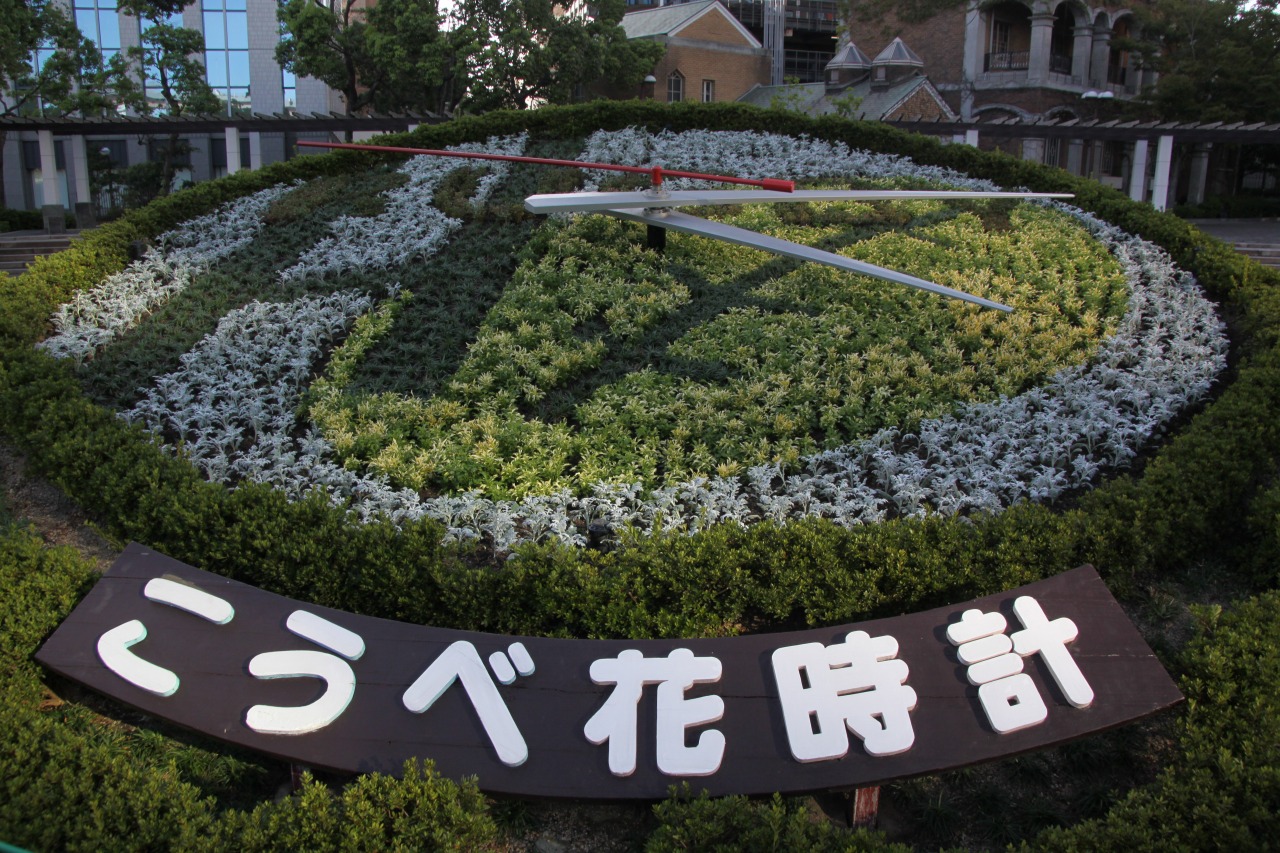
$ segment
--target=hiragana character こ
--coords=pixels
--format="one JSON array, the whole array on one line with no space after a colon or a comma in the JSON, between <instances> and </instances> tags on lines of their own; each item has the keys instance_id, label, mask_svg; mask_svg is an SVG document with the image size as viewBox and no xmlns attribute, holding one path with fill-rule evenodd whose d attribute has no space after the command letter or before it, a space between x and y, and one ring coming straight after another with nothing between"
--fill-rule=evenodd
<instances>
[{"instance_id":1,"label":"hiragana character \u3053","mask_svg":"<svg viewBox=\"0 0 1280 853\"><path fill-rule=\"evenodd\" d=\"M107 668L130 683L157 696L167 697L176 693L180 685L180 678L176 673L145 660L133 653L130 648L145 639L149 633L141 620L133 619L105 632L97 642L98 656ZM188 585L162 578L154 578L144 586L144 597L155 602L168 605L200 617L216 625L225 625L234 618L235 612L231 604L223 599Z\"/></svg>"}]
</instances>

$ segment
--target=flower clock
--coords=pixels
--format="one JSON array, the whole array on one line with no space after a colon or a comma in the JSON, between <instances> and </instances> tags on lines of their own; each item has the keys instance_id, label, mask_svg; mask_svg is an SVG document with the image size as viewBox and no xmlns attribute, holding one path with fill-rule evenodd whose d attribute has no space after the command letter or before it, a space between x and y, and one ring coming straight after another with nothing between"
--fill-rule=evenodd
<instances>
[{"instance_id":1,"label":"flower clock","mask_svg":"<svg viewBox=\"0 0 1280 853\"><path fill-rule=\"evenodd\" d=\"M363 176L326 177L256 192L161 236L147 256L61 307L44 349L79 363L89 388L106 388L122 362L147 364L144 388L100 394L219 483L265 482L299 498L319 489L358 518L437 519L451 541L473 541L501 556L522 542L555 540L573 547L653 533L821 516L846 526L925 514L996 513L1018 501L1053 501L1131 463L1184 408L1203 398L1225 362L1228 341L1212 306L1161 249L1061 202L1042 198L936 198L939 190L995 194L1003 189L951 172L823 141L751 132L650 132L632 129L574 141L579 161L793 180L808 194L802 204L722 204L731 193L687 177L666 181L672 193L701 192L680 221L701 222L654 251L641 227L663 204L611 204L613 218L562 210L530 218L521 204L549 168L416 155ZM603 205L638 194L614 173L587 169L575 187ZM819 266L708 237L749 233L829 259ZM459 150L519 157L539 145L521 134ZM182 328L191 342L178 352L152 345L163 322ZM878 279L888 276L936 286L914 291ZM456 269L473 284L446 287Z\"/></svg>"}]
</instances>

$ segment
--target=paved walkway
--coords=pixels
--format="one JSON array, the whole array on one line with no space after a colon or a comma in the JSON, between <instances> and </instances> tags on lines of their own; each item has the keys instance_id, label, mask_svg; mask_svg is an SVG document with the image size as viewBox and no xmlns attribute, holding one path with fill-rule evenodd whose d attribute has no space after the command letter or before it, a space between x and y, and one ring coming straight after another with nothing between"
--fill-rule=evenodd
<instances>
[{"instance_id":1,"label":"paved walkway","mask_svg":"<svg viewBox=\"0 0 1280 853\"><path fill-rule=\"evenodd\" d=\"M1204 232L1233 245L1237 251L1267 266L1280 270L1280 219L1192 219L1188 221Z\"/></svg>"},{"instance_id":2,"label":"paved walkway","mask_svg":"<svg viewBox=\"0 0 1280 853\"><path fill-rule=\"evenodd\" d=\"M1189 219L1187 221L1206 233L1230 243L1280 243L1280 219Z\"/></svg>"}]
</instances>

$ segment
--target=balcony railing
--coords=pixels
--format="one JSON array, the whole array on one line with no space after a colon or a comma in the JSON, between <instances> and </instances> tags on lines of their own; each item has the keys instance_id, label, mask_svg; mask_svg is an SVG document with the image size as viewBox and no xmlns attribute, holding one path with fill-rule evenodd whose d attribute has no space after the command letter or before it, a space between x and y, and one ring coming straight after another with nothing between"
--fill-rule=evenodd
<instances>
[{"instance_id":1,"label":"balcony railing","mask_svg":"<svg viewBox=\"0 0 1280 853\"><path fill-rule=\"evenodd\" d=\"M990 52L985 55L984 72L1025 71L1029 69L1029 51L1010 52Z\"/></svg>"},{"instance_id":2,"label":"balcony railing","mask_svg":"<svg viewBox=\"0 0 1280 853\"><path fill-rule=\"evenodd\" d=\"M1056 54L1050 54L1049 70L1054 73L1070 75L1072 71L1072 58L1070 55Z\"/></svg>"},{"instance_id":3,"label":"balcony railing","mask_svg":"<svg viewBox=\"0 0 1280 853\"><path fill-rule=\"evenodd\" d=\"M1124 66L1119 66L1109 65L1107 71L1107 83L1114 84L1123 87L1126 83L1128 67Z\"/></svg>"}]
</instances>

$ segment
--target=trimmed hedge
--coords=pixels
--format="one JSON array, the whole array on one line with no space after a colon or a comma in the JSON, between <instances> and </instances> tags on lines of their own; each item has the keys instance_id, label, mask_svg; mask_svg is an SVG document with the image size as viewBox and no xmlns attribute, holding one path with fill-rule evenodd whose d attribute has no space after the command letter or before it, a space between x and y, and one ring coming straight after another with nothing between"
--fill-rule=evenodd
<instances>
[{"instance_id":1,"label":"trimmed hedge","mask_svg":"<svg viewBox=\"0 0 1280 853\"><path fill-rule=\"evenodd\" d=\"M1185 673L1180 684L1188 700L1187 711L1179 725L1177 753L1153 786L1130 792L1105 818L1043 833L1035 842L1035 849L1073 851L1110 850L1260 850L1274 847L1280 828L1280 676L1280 594L1271 592L1244 602L1228 616L1219 608L1201 609L1202 633L1184 655Z\"/></svg>"},{"instance_id":2,"label":"trimmed hedge","mask_svg":"<svg viewBox=\"0 0 1280 853\"><path fill-rule=\"evenodd\" d=\"M1161 244L1219 300L1234 324L1233 369L1214 400L1188 421L1136 474L1116 478L1061 510L1023 504L997 516L968 519L932 517L848 530L820 521L709 530L695 537L655 536L606 553L547 545L523 547L496 571L479 552L438 545L443 531L435 523L353 526L318 498L291 505L270 489L250 486L231 492L203 481L191 466L164 454L140 432L84 399L72 370L31 349L55 304L124 266L129 241L145 239L239 195L283 181L351 170L371 155L307 157L188 189L91 233L70 250L37 263L29 273L0 287L0 429L25 451L34 465L76 499L112 537L138 540L183 561L289 596L370 615L477 630L560 636L620 637L717 635L836 623L924 608L1004 589L1092 561L1122 596L1172 568L1212 554L1234 568L1234 581L1262 591L1275 585L1275 554L1280 552L1280 277L1175 219L1130 201L1120 193L1045 167L872 125L729 105L597 102L590 105L466 118L392 138L391 143L436 147L527 129L537 138L632 126L763 130L827 138L959 170L1006 185L1076 193L1076 204L1121 227ZM759 819L778 829L789 825L787 815L730 800L738 805L667 807L670 822L719 821L697 810L740 812L744 827ZM1241 815L1196 814L1204 834L1260 832L1270 824L1257 810ZM1230 677L1204 684L1275 683L1268 657L1244 658ZM1089 846L1093 824L1048 837L1045 844ZM315 804L318 825L339 827L341 806ZM708 835L672 835L670 842L714 847L717 829ZM197 796L173 793L194 814L213 815ZM1262 750L1254 773L1274 773L1274 755ZM1255 630L1275 643L1277 624L1259 621ZM1199 763L1197 773L1226 774L1230 768ZM1192 743L1186 739L1179 761L1192 761ZM1256 728L1253 718L1231 717L1231 724Z\"/></svg>"}]
</instances>

